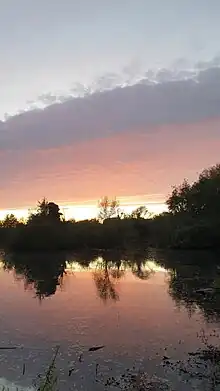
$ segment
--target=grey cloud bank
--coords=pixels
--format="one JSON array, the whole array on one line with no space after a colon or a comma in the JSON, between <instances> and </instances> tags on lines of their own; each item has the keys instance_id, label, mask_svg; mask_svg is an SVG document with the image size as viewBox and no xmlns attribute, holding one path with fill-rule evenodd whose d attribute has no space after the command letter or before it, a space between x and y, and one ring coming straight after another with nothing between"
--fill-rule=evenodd
<instances>
[{"instance_id":1,"label":"grey cloud bank","mask_svg":"<svg viewBox=\"0 0 220 391\"><path fill-rule=\"evenodd\" d=\"M95 139L126 131L133 131L140 130L144 132L151 131L153 126L162 125L189 123L219 117L220 97L220 68L216 67L200 71L195 79L172 81L164 81L160 83L150 83L146 78L134 85L91 94L82 98L70 98L63 103L53 104L42 110L33 110L10 118L5 122L0 122L0 150L22 150L54 148L79 142L79 141Z\"/></svg>"}]
</instances>

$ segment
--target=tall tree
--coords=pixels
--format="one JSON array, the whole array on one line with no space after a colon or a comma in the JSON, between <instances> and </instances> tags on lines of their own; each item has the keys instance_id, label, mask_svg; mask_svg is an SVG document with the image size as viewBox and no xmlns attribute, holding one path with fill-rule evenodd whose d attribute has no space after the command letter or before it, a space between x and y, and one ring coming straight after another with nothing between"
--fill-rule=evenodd
<instances>
[{"instance_id":1,"label":"tall tree","mask_svg":"<svg viewBox=\"0 0 220 391\"><path fill-rule=\"evenodd\" d=\"M44 197L41 201L38 201L37 208L37 215L40 216L48 216L49 212L49 204L48 200Z\"/></svg>"},{"instance_id":2,"label":"tall tree","mask_svg":"<svg viewBox=\"0 0 220 391\"><path fill-rule=\"evenodd\" d=\"M102 222L112 217L116 217L119 216L120 210L119 205L119 201L115 198L111 199L107 197L109 196L104 196L98 203L99 212L98 213L98 219Z\"/></svg>"},{"instance_id":3,"label":"tall tree","mask_svg":"<svg viewBox=\"0 0 220 391\"><path fill-rule=\"evenodd\" d=\"M194 208L196 213L201 215L210 217L215 218L220 216L220 163L208 169L205 169L200 175L198 181L195 182L192 187L193 194Z\"/></svg>"},{"instance_id":4,"label":"tall tree","mask_svg":"<svg viewBox=\"0 0 220 391\"><path fill-rule=\"evenodd\" d=\"M62 214L60 211L59 207L56 203L52 202L49 202L48 205L48 218L49 216L51 220L56 221L60 221L60 218Z\"/></svg>"},{"instance_id":5,"label":"tall tree","mask_svg":"<svg viewBox=\"0 0 220 391\"><path fill-rule=\"evenodd\" d=\"M220 164L216 165L203 171L199 176L198 180L191 185L185 179L180 186L174 187L172 193L166 202L168 206L169 211L174 214L178 214L182 212L187 212L193 216L208 217L215 217L220 215Z\"/></svg>"},{"instance_id":6,"label":"tall tree","mask_svg":"<svg viewBox=\"0 0 220 391\"><path fill-rule=\"evenodd\" d=\"M62 214L60 211L59 207L56 203L52 202L48 202L47 198L43 198L42 200L38 202L37 206L36 213L31 213L28 220L28 223L33 223L31 224L46 222L59 222Z\"/></svg>"},{"instance_id":7,"label":"tall tree","mask_svg":"<svg viewBox=\"0 0 220 391\"><path fill-rule=\"evenodd\" d=\"M16 227L19 223L18 219L16 218L14 214L7 214L3 220L2 219L1 226L4 228L16 228Z\"/></svg>"},{"instance_id":8,"label":"tall tree","mask_svg":"<svg viewBox=\"0 0 220 391\"><path fill-rule=\"evenodd\" d=\"M187 180L184 180L182 184L179 186L175 186L173 189L171 194L166 202L169 211L174 214L182 212L186 212L190 210L190 205L191 187Z\"/></svg>"},{"instance_id":9,"label":"tall tree","mask_svg":"<svg viewBox=\"0 0 220 391\"><path fill-rule=\"evenodd\" d=\"M130 217L131 215L131 218L137 219L146 218L149 214L149 212L147 208L145 207L147 206L141 206L132 211Z\"/></svg>"}]
</instances>

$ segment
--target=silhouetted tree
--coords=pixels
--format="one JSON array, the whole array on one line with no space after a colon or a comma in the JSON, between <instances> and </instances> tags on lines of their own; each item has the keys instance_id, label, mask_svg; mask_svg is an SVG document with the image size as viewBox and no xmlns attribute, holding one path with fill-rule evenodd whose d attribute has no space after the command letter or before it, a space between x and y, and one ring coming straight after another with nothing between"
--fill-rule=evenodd
<instances>
[{"instance_id":1,"label":"silhouetted tree","mask_svg":"<svg viewBox=\"0 0 220 391\"><path fill-rule=\"evenodd\" d=\"M103 222L103 221L112 217L114 217L118 216L120 210L119 207L119 202L115 199L117 198L111 199L109 199L108 196L104 196L98 203L99 213L98 212L98 217L99 221Z\"/></svg>"},{"instance_id":2,"label":"silhouetted tree","mask_svg":"<svg viewBox=\"0 0 220 391\"><path fill-rule=\"evenodd\" d=\"M210 168L203 170L199 177L199 180L195 182L192 186L192 198L194 210L195 214L200 214L204 217L213 218L220 218L220 163Z\"/></svg>"},{"instance_id":3,"label":"silhouetted tree","mask_svg":"<svg viewBox=\"0 0 220 391\"><path fill-rule=\"evenodd\" d=\"M129 215L122 212L116 199L111 199L106 196L101 199L98 204L99 211L97 220L88 220L77 222L61 220L61 213L58 205L44 198L38 204L35 212L31 213L26 224L17 223L16 219L9 215L1 225L0 236L1 247L7 246L14 250L40 250L87 249L118 249L157 247L192 248L220 248L220 163L202 172L197 180L191 184L186 180L179 186L173 188L172 194L168 197L167 204L169 212L164 213L156 217L152 217L145 206L140 206Z\"/></svg>"},{"instance_id":4,"label":"silhouetted tree","mask_svg":"<svg viewBox=\"0 0 220 391\"><path fill-rule=\"evenodd\" d=\"M14 214L7 214L3 220L1 222L1 227L4 228L16 228L19 223L18 219L16 218Z\"/></svg>"},{"instance_id":5,"label":"silhouetted tree","mask_svg":"<svg viewBox=\"0 0 220 391\"><path fill-rule=\"evenodd\" d=\"M37 206L37 213L35 213L39 216L45 217L48 216L49 212L49 204L48 200L44 197L41 201L38 201Z\"/></svg>"},{"instance_id":6,"label":"silhouetted tree","mask_svg":"<svg viewBox=\"0 0 220 391\"><path fill-rule=\"evenodd\" d=\"M174 187L171 195L167 201L168 208L171 213L178 214L182 212L188 213L194 217L199 215L200 218L206 217L210 218L217 215L220 216L220 163L208 169L205 169L199 176L198 180L191 185L185 180L179 187Z\"/></svg>"},{"instance_id":7,"label":"silhouetted tree","mask_svg":"<svg viewBox=\"0 0 220 391\"><path fill-rule=\"evenodd\" d=\"M147 208L145 207L147 206L141 206L132 211L130 217L135 219L146 218L148 215L149 217L149 212Z\"/></svg>"},{"instance_id":8,"label":"silhouetted tree","mask_svg":"<svg viewBox=\"0 0 220 391\"><path fill-rule=\"evenodd\" d=\"M53 202L49 202L48 205L48 216L51 220L56 221L60 221L60 217L62 214L60 211L59 206Z\"/></svg>"},{"instance_id":9,"label":"silhouetted tree","mask_svg":"<svg viewBox=\"0 0 220 391\"><path fill-rule=\"evenodd\" d=\"M42 224L50 222L51 223L59 222L62 214L60 211L59 206L53 202L48 202L47 198L43 198L41 202L40 200L37 205L36 211L35 213L31 213L28 220L28 224Z\"/></svg>"},{"instance_id":10,"label":"silhouetted tree","mask_svg":"<svg viewBox=\"0 0 220 391\"><path fill-rule=\"evenodd\" d=\"M184 212L186 212L190 210L190 205L191 187L187 180L184 180L182 184L180 186L176 186L174 187L170 196L166 202L169 211L174 214Z\"/></svg>"},{"instance_id":11,"label":"silhouetted tree","mask_svg":"<svg viewBox=\"0 0 220 391\"><path fill-rule=\"evenodd\" d=\"M198 180L190 185L185 179L180 186L174 188L167 202L169 213L152 220L151 230L153 239L153 243L165 245L178 248L215 248L220 247L220 164L216 165L203 171L199 176Z\"/></svg>"}]
</instances>

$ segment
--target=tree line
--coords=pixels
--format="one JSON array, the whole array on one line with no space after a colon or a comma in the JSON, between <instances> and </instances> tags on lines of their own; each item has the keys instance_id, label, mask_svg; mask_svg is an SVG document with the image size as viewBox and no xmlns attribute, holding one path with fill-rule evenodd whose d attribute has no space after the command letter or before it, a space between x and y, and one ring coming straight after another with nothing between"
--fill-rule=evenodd
<instances>
[{"instance_id":1,"label":"tree line","mask_svg":"<svg viewBox=\"0 0 220 391\"><path fill-rule=\"evenodd\" d=\"M106 195L98 203L98 213L97 218L88 220L76 221L74 219L66 220L59 207L56 203L50 202L45 198L38 202L35 211L30 213L26 221L19 220L12 214L8 215L1 221L0 230L0 244L4 247L14 250L59 250L108 249L124 248L130 246L142 245L144 242L144 227L146 226L148 213L146 206L139 207L129 214L124 213L120 207L119 202L115 199L109 199ZM143 231L143 235L141 237L141 231Z\"/></svg>"},{"instance_id":2,"label":"tree line","mask_svg":"<svg viewBox=\"0 0 220 391\"><path fill-rule=\"evenodd\" d=\"M175 186L166 202L168 207L168 213L164 213L154 219L154 238L159 247L167 246L177 248L220 248L220 163L209 168L204 170L199 174L198 179L191 184L185 179L179 186Z\"/></svg>"},{"instance_id":3,"label":"tree line","mask_svg":"<svg viewBox=\"0 0 220 391\"><path fill-rule=\"evenodd\" d=\"M220 163L202 171L197 180L190 184L186 179L178 186L174 186L166 202L169 211L153 217L144 206L140 206L128 215L121 209L117 199L110 199L106 196L101 199L98 204L98 218L83 221L65 220L57 204L49 201L45 198L38 203L35 211L31 213L26 221L19 221L13 214L7 215L0 225L0 245L15 250L36 250L95 249L108 249L136 247L140 248L155 247L188 248L220 248Z\"/></svg>"}]
</instances>

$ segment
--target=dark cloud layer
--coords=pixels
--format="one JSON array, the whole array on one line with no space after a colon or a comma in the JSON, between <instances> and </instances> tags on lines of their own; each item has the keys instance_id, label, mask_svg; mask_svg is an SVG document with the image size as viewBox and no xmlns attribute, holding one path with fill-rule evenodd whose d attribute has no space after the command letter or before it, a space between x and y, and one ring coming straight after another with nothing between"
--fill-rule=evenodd
<instances>
[{"instance_id":1,"label":"dark cloud layer","mask_svg":"<svg viewBox=\"0 0 220 391\"><path fill-rule=\"evenodd\" d=\"M154 126L162 125L192 123L220 116L220 67L200 71L196 79L190 79L178 81L164 81L160 83L147 83L146 79L135 85L92 94L83 98L72 98L60 104L54 104L42 110L33 110L10 118L4 123L0 121L0 150L24 150L53 148L76 143L80 141L99 138L134 129L139 129L146 132Z\"/></svg>"}]
</instances>

